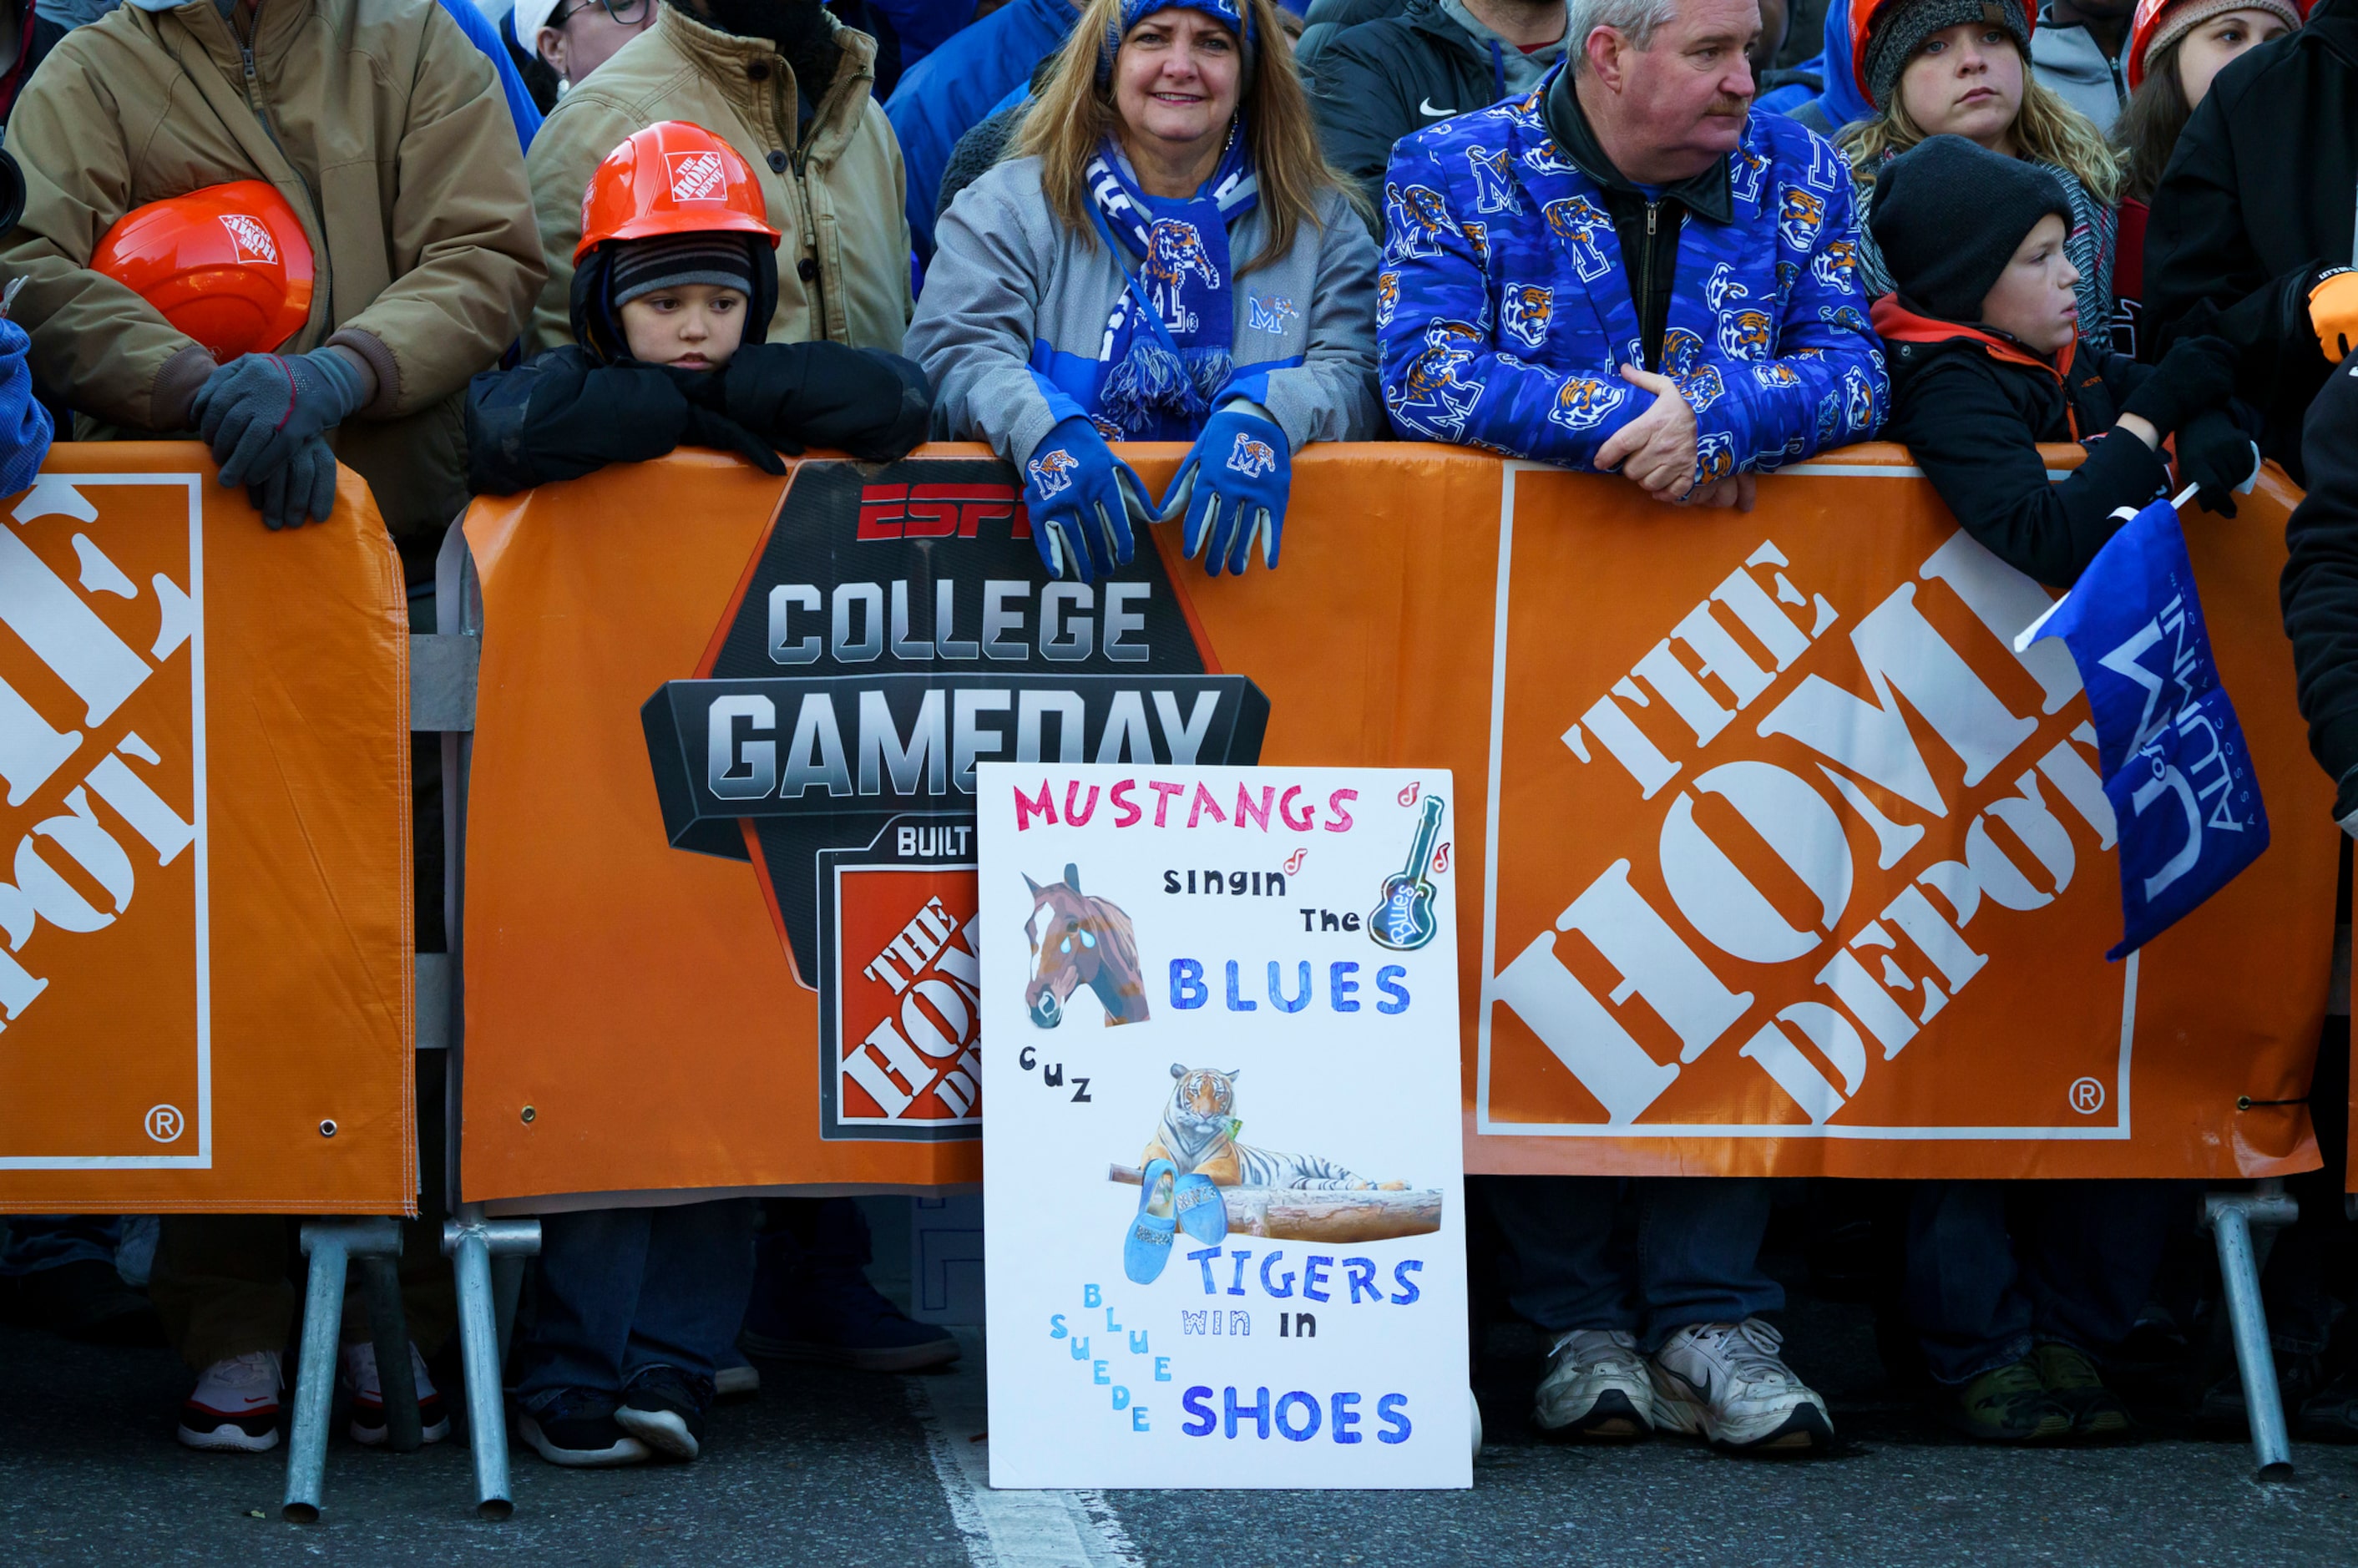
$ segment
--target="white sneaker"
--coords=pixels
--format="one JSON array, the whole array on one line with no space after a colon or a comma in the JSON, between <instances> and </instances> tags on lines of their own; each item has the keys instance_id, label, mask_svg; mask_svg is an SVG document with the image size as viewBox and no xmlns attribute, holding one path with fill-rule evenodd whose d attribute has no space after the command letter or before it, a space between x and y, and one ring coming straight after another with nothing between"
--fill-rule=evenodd
<instances>
[{"instance_id":1,"label":"white sneaker","mask_svg":"<svg viewBox=\"0 0 2358 1568\"><path fill-rule=\"evenodd\" d=\"M373 1343L362 1342L343 1346L341 1355L342 1379L352 1393L352 1412L348 1432L352 1440L364 1445L383 1445L389 1436ZM419 1410L422 1441L428 1444L443 1441L449 1434L450 1425L444 1400L428 1376L423 1358L413 1343L408 1349Z\"/></svg>"},{"instance_id":2,"label":"white sneaker","mask_svg":"<svg viewBox=\"0 0 2358 1568\"><path fill-rule=\"evenodd\" d=\"M182 1407L177 1435L180 1444L200 1451L265 1453L278 1444L279 1398L282 1383L280 1353L258 1351L224 1358L208 1366Z\"/></svg>"},{"instance_id":3,"label":"white sneaker","mask_svg":"<svg viewBox=\"0 0 2358 1568\"><path fill-rule=\"evenodd\" d=\"M1801 1381L1778 1356L1782 1337L1773 1326L1755 1317L1743 1323L1693 1325L1680 1330L1657 1352L1650 1366L1656 1418L1663 1427L1735 1449L1787 1451L1827 1448L1833 1439L1831 1420L1822 1398Z\"/></svg>"},{"instance_id":4,"label":"white sneaker","mask_svg":"<svg viewBox=\"0 0 2358 1568\"><path fill-rule=\"evenodd\" d=\"M759 1394L762 1385L760 1373L733 1345L723 1352L714 1375L715 1399L722 1400L753 1397Z\"/></svg>"},{"instance_id":5,"label":"white sneaker","mask_svg":"<svg viewBox=\"0 0 2358 1568\"><path fill-rule=\"evenodd\" d=\"M1559 1336L1551 1349L1550 1364L1535 1392L1534 1419L1542 1431L1554 1435L1627 1441L1649 1435L1656 1422L1654 1386L1632 1335L1618 1331L1573 1330Z\"/></svg>"}]
</instances>

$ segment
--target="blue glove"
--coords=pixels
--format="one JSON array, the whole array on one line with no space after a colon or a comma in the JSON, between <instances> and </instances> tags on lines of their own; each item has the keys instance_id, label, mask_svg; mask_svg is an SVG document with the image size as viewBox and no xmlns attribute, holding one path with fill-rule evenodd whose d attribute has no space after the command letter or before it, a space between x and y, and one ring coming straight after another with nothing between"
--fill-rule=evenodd
<instances>
[{"instance_id":1,"label":"blue glove","mask_svg":"<svg viewBox=\"0 0 2358 1568\"><path fill-rule=\"evenodd\" d=\"M247 483L249 499L271 531L300 527L308 521L324 522L330 516L335 500L338 466L335 455L323 438L315 434L297 446L289 458L265 479Z\"/></svg>"},{"instance_id":2,"label":"blue glove","mask_svg":"<svg viewBox=\"0 0 2358 1568\"><path fill-rule=\"evenodd\" d=\"M1182 463L1162 509L1161 519L1184 518L1184 552L1188 558L1203 556L1207 575L1244 573L1254 540L1260 541L1265 567L1277 566L1284 514L1290 492L1290 444L1280 427L1245 403L1232 403L1213 415Z\"/></svg>"},{"instance_id":3,"label":"blue glove","mask_svg":"<svg viewBox=\"0 0 2358 1568\"><path fill-rule=\"evenodd\" d=\"M246 354L215 370L193 400L190 412L220 470L220 481L224 485L265 483L313 438L319 437L357 410L368 392L362 375L334 350L323 349L300 356Z\"/></svg>"},{"instance_id":4,"label":"blue glove","mask_svg":"<svg viewBox=\"0 0 2358 1568\"><path fill-rule=\"evenodd\" d=\"M1024 499L1035 546L1050 575L1088 582L1132 561L1134 547L1133 516L1140 524L1152 521L1153 514L1141 481L1129 464L1115 457L1088 418L1076 416L1058 423L1038 445L1025 466Z\"/></svg>"}]
</instances>

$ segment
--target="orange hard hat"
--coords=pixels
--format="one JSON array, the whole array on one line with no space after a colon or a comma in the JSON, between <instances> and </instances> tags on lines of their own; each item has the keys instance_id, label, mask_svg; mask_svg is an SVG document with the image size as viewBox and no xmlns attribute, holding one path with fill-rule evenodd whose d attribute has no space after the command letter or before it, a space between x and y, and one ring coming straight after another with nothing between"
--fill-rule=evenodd
<instances>
[{"instance_id":1,"label":"orange hard hat","mask_svg":"<svg viewBox=\"0 0 2358 1568\"><path fill-rule=\"evenodd\" d=\"M124 215L104 235L92 258L91 268L128 287L154 306L173 326L208 349L221 363L248 352L272 352L301 331L310 313L315 277L314 255L296 212L277 189L261 180L242 180L148 203Z\"/></svg>"},{"instance_id":2,"label":"orange hard hat","mask_svg":"<svg viewBox=\"0 0 2358 1568\"><path fill-rule=\"evenodd\" d=\"M690 122L660 122L633 134L607 155L593 174L583 198L581 236L573 256L577 264L602 242L669 234L725 231L763 235L774 249L782 236L766 220L766 205L758 179L745 159L725 139Z\"/></svg>"}]
</instances>

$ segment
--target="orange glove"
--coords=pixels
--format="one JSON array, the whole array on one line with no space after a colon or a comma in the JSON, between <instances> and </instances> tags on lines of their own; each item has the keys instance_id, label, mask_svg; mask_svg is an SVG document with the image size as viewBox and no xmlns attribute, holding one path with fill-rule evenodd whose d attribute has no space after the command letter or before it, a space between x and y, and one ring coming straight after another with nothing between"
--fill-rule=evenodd
<instances>
[{"instance_id":1,"label":"orange glove","mask_svg":"<svg viewBox=\"0 0 2358 1568\"><path fill-rule=\"evenodd\" d=\"M2324 276L2309 293L2309 314L2323 353L2329 362L2338 363L2358 344L2358 270L2338 269Z\"/></svg>"}]
</instances>

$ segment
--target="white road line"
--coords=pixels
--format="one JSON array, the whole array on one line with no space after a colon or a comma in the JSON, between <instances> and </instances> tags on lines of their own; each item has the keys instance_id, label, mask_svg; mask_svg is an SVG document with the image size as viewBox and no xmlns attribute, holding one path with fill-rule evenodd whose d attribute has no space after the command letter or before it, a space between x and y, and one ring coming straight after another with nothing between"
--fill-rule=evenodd
<instances>
[{"instance_id":1,"label":"white road line","mask_svg":"<svg viewBox=\"0 0 2358 1568\"><path fill-rule=\"evenodd\" d=\"M1142 1562L1101 1491L993 1490L989 1481L985 1358L981 1334L975 1329L957 1331L964 1354L949 1374L911 1377L905 1380L912 1407L925 1429L928 1452L954 1519L964 1535L973 1568L1143 1568Z\"/></svg>"}]
</instances>

